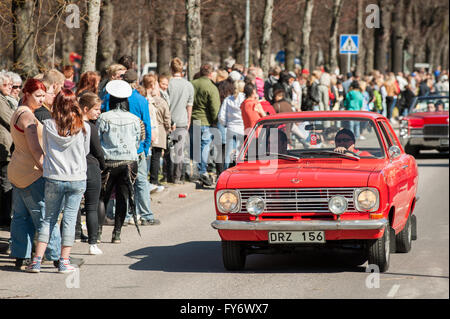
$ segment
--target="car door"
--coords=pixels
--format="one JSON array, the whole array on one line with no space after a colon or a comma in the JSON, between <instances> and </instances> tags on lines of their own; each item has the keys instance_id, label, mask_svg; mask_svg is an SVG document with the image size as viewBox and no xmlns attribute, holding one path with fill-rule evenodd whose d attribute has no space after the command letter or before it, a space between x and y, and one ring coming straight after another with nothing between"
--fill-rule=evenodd
<instances>
[{"instance_id":1,"label":"car door","mask_svg":"<svg viewBox=\"0 0 450 319\"><path fill-rule=\"evenodd\" d=\"M409 205L409 189L408 184L410 172L412 168L408 156L402 151L400 156L392 157L388 152L390 171L388 181L392 200L395 207L395 214L392 227L395 229L402 228L402 226L406 221ZM397 146L402 149L390 125L384 119L379 121L380 128L387 143L388 149L392 146Z\"/></svg>"}]
</instances>

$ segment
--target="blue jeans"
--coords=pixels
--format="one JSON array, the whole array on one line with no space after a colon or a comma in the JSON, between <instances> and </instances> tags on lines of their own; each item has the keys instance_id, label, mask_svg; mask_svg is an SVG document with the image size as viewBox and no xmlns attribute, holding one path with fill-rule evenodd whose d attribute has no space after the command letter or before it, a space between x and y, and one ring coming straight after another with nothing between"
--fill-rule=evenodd
<instances>
[{"instance_id":1,"label":"blue jeans","mask_svg":"<svg viewBox=\"0 0 450 319\"><path fill-rule=\"evenodd\" d=\"M350 121L350 125L349 129L354 133L355 139L358 139L360 136L360 121L355 120L351 120L353 121Z\"/></svg>"},{"instance_id":2,"label":"blue jeans","mask_svg":"<svg viewBox=\"0 0 450 319\"><path fill-rule=\"evenodd\" d=\"M75 238L75 229L77 216L81 200L86 188L86 180L80 181L62 181L45 178L45 195L46 209L45 216L41 224L39 231L38 241L48 243L52 233L52 231L57 223L58 217L62 209L63 210L62 227L62 235L61 246L73 246Z\"/></svg>"},{"instance_id":3,"label":"blue jeans","mask_svg":"<svg viewBox=\"0 0 450 319\"><path fill-rule=\"evenodd\" d=\"M150 188L148 178L148 165L147 160L143 153L141 153L138 159L138 171L137 176L134 187L135 189L135 197L136 213L141 216L141 219L149 221L154 219L153 211L151 211ZM132 217L127 211L126 220Z\"/></svg>"},{"instance_id":4,"label":"blue jeans","mask_svg":"<svg viewBox=\"0 0 450 319\"><path fill-rule=\"evenodd\" d=\"M226 133L226 137L225 156L225 163L224 168L227 169L232 161L234 159L232 158L231 157L234 150L235 152L236 157L237 156L244 141L244 136L238 133L234 132L229 129L228 129Z\"/></svg>"},{"instance_id":5,"label":"blue jeans","mask_svg":"<svg viewBox=\"0 0 450 319\"><path fill-rule=\"evenodd\" d=\"M32 247L35 234L40 227L42 221L45 215L45 204L44 200L45 194L45 180L41 177L29 186L22 189L13 186L13 214L11 224L11 256L18 258L31 258ZM61 239L59 226L55 224L45 253L46 260L58 260L60 256L61 246Z\"/></svg>"},{"instance_id":6,"label":"blue jeans","mask_svg":"<svg viewBox=\"0 0 450 319\"><path fill-rule=\"evenodd\" d=\"M201 126L194 124L190 127L191 155L195 163L197 163L198 173L201 175L207 172L207 167L210 150L212 140L212 136L209 126Z\"/></svg>"}]
</instances>

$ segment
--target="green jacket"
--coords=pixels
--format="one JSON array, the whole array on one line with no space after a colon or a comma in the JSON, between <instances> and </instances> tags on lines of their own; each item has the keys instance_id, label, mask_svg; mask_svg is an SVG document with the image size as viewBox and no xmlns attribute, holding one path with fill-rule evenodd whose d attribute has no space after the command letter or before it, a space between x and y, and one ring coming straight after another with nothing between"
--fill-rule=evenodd
<instances>
[{"instance_id":1,"label":"green jacket","mask_svg":"<svg viewBox=\"0 0 450 319\"><path fill-rule=\"evenodd\" d=\"M361 110L362 106L363 106L364 98L361 92L356 90L352 90L347 93L344 103L344 108L345 106L346 110L357 111Z\"/></svg>"},{"instance_id":2,"label":"green jacket","mask_svg":"<svg viewBox=\"0 0 450 319\"><path fill-rule=\"evenodd\" d=\"M202 77L192 81L192 84L194 88L194 101L192 111L192 121L201 121L201 126L207 126L216 125L218 118L218 114L221 104L220 99L219 92L216 86L208 77Z\"/></svg>"}]
</instances>

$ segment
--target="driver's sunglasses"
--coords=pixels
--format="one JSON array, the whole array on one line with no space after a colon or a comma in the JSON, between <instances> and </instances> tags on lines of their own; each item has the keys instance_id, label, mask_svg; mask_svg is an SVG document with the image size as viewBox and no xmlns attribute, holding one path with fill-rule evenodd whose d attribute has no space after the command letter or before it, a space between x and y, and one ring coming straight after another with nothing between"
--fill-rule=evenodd
<instances>
[{"instance_id":1,"label":"driver's sunglasses","mask_svg":"<svg viewBox=\"0 0 450 319\"><path fill-rule=\"evenodd\" d=\"M336 143L345 143L353 141L351 138L338 138L337 140L336 138Z\"/></svg>"}]
</instances>

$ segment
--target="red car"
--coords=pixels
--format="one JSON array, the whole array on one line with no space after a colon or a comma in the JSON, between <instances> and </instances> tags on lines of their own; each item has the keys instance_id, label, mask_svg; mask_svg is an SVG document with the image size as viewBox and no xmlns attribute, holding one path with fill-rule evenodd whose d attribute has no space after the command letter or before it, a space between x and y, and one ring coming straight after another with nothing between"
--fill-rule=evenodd
<instances>
[{"instance_id":1,"label":"red car","mask_svg":"<svg viewBox=\"0 0 450 319\"><path fill-rule=\"evenodd\" d=\"M420 150L435 149L441 152L449 152L449 96L428 96L416 98L409 111L409 115L401 120L399 134L400 140L406 152L415 156L419 154Z\"/></svg>"},{"instance_id":2,"label":"red car","mask_svg":"<svg viewBox=\"0 0 450 319\"><path fill-rule=\"evenodd\" d=\"M213 229L217 229L222 241L222 252L224 265L227 270L239 270L245 267L246 256L253 253L292 252L299 248L310 246L325 248L337 247L351 249L357 257L354 264L361 264L368 260L369 264L377 265L382 273L389 268L390 252L410 252L412 240L416 239L416 219L413 213L417 198L418 170L414 157L405 153L394 131L385 117L375 113L345 111L284 113L268 116L258 121L242 147L236 165L221 174L216 185L215 194L216 219L212 224Z\"/></svg>"}]
</instances>

